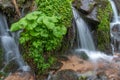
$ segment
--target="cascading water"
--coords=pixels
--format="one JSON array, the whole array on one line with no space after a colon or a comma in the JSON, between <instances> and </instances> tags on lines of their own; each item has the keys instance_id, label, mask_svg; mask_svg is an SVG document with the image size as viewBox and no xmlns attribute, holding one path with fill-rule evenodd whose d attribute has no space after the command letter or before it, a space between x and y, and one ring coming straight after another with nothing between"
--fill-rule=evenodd
<instances>
[{"instance_id":1,"label":"cascading water","mask_svg":"<svg viewBox=\"0 0 120 80\"><path fill-rule=\"evenodd\" d=\"M94 43L92 39L91 34L88 28L88 26L80 16L78 12L75 8L71 9L73 10L74 20L75 18L76 25L78 32L78 38L79 44L78 45L82 44L81 45L81 46L82 47L78 46L78 49L75 50L75 54L76 53L82 57L88 58L88 60L92 62L94 66L93 75L94 75L93 79L89 79L91 80L95 80L96 75L95 77L97 71L99 62L103 62L104 63L103 61L111 62L112 61L114 57L112 56L107 55L99 51L96 51L95 48Z\"/></svg>"},{"instance_id":2,"label":"cascading water","mask_svg":"<svg viewBox=\"0 0 120 80\"><path fill-rule=\"evenodd\" d=\"M114 15L113 20L113 22L118 22L119 21L118 16L118 12L115 4L113 0L109 0L110 3L112 7L113 11L113 17Z\"/></svg>"},{"instance_id":3,"label":"cascading water","mask_svg":"<svg viewBox=\"0 0 120 80\"><path fill-rule=\"evenodd\" d=\"M112 7L113 11L113 19L111 23L110 24L110 28L111 42L112 50L113 54L116 53L120 53L120 23L117 9L115 4L113 0L109 0L110 3Z\"/></svg>"},{"instance_id":4,"label":"cascading water","mask_svg":"<svg viewBox=\"0 0 120 80\"><path fill-rule=\"evenodd\" d=\"M7 66L9 64L12 62L15 62L16 63L18 67L17 70L19 69L20 70L25 71L29 71L30 69L30 67L25 63L20 54L19 49L16 43L15 42L15 41L10 32L8 27L6 18L1 12L0 15L0 40L2 49L4 53L3 56L4 54L4 65L2 69L1 70L1 71L5 71L4 70Z\"/></svg>"},{"instance_id":5,"label":"cascading water","mask_svg":"<svg viewBox=\"0 0 120 80\"><path fill-rule=\"evenodd\" d=\"M75 52L79 54L80 53L84 51L89 58L90 61L95 62L96 65L97 61L97 60L101 59L106 60L109 58L109 61L111 61L113 57L111 56L109 56L101 52L95 50L94 42L93 42L91 34L88 28L88 26L80 16L77 10L73 7L73 9L72 7L74 17L78 31L78 38L79 44L77 45L79 45L78 49L75 50ZM81 43L81 48L80 46Z\"/></svg>"},{"instance_id":6,"label":"cascading water","mask_svg":"<svg viewBox=\"0 0 120 80\"><path fill-rule=\"evenodd\" d=\"M88 26L80 16L76 9L74 7L73 9L73 13L75 21L77 26L78 34L77 33L78 39L78 48L86 49L91 50L95 51L93 50L95 50L95 46L91 36L91 34L88 28Z\"/></svg>"}]
</instances>

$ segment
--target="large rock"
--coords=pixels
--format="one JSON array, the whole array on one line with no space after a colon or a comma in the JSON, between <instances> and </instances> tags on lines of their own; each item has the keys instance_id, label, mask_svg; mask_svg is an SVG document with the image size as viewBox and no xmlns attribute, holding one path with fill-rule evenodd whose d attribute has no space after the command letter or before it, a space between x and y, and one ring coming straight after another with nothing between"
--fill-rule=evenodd
<instances>
[{"instance_id":1,"label":"large rock","mask_svg":"<svg viewBox=\"0 0 120 80\"><path fill-rule=\"evenodd\" d=\"M97 2L94 0L89 1L91 0L83 0L77 1L79 0L74 0L73 5L73 6L79 10L79 12L80 12L84 15L85 15L87 19L90 19L87 21L92 20L91 22L94 22L92 21L99 23L99 22L96 15L97 15L97 8L96 10Z\"/></svg>"}]
</instances>

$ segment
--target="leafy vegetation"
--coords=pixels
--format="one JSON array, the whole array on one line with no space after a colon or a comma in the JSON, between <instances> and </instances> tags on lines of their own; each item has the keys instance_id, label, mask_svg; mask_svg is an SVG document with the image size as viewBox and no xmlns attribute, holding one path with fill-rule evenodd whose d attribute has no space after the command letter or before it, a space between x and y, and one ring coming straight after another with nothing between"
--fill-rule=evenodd
<instances>
[{"instance_id":1,"label":"leafy vegetation","mask_svg":"<svg viewBox=\"0 0 120 80\"><path fill-rule=\"evenodd\" d=\"M10 30L13 31L15 31L23 29L23 31L20 35L20 42L23 46L25 50L23 54L31 59L33 59L34 64L37 66L37 70L39 70L39 73L43 72L50 67L50 65L56 60L53 57L49 56L45 60L45 55L47 54L43 54L48 51L48 52L53 50L60 46L64 35L66 34L67 30L66 26L70 26L72 13L71 9L70 2L69 0L36 0L37 6L38 4L38 9L35 11L28 14L23 18L21 19L17 22L13 24L12 25Z\"/></svg>"},{"instance_id":2,"label":"leafy vegetation","mask_svg":"<svg viewBox=\"0 0 120 80\"><path fill-rule=\"evenodd\" d=\"M37 64L38 68L43 70L49 67L51 66L49 64L45 64L45 61L42 53L45 51L49 51L55 49L59 44L60 46L60 43L63 37L64 34L65 36L67 29L66 31L66 27L63 25L59 24L60 22L59 23L60 18L56 16L50 16L52 17L47 16L43 13L39 11L35 11L35 12L30 13L20 20L19 22L12 24L11 31L15 31L17 30L24 29L24 31L25 32L21 33L20 42L22 44L26 44L23 46L25 46L30 49L29 50L30 55L29 56L33 58L35 63Z\"/></svg>"},{"instance_id":3,"label":"leafy vegetation","mask_svg":"<svg viewBox=\"0 0 120 80\"><path fill-rule=\"evenodd\" d=\"M103 51L107 49L108 49L108 47L110 43L110 31L109 33L110 29L110 16L112 12L112 9L109 2L107 1L102 1L105 3L101 3L104 5L100 7L98 11L98 16L99 14L98 18L101 22L100 23L98 26L98 31L97 29L98 38L97 36L98 40L98 48Z\"/></svg>"}]
</instances>

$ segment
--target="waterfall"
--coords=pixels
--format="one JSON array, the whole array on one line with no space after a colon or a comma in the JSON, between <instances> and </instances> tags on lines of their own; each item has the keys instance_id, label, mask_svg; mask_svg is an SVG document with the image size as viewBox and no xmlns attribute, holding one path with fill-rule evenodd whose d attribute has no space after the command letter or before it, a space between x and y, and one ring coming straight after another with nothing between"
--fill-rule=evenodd
<instances>
[{"instance_id":1,"label":"waterfall","mask_svg":"<svg viewBox=\"0 0 120 80\"><path fill-rule=\"evenodd\" d=\"M9 64L11 63L9 62L15 62L17 65L19 70L25 71L29 71L30 69L30 68L24 61L21 55L20 56L19 48L11 34L8 27L7 21L5 15L0 12L0 42L2 49L2 50L4 54L3 53L4 57L4 65L2 69L1 70L1 71L5 71L4 70L8 65Z\"/></svg>"},{"instance_id":2,"label":"waterfall","mask_svg":"<svg viewBox=\"0 0 120 80\"><path fill-rule=\"evenodd\" d=\"M78 34L77 32L78 40L78 48L86 49L89 50L93 50L94 52L95 48L94 43L90 32L88 28L88 26L80 16L78 12L75 8L72 8L75 21L76 22L77 30Z\"/></svg>"},{"instance_id":3,"label":"waterfall","mask_svg":"<svg viewBox=\"0 0 120 80\"><path fill-rule=\"evenodd\" d=\"M80 16L80 15L77 10L73 7L72 9L73 11L74 18L76 23L77 31L78 35L77 33L78 38L77 36L78 41L78 45L79 45L77 49L75 49L75 53L79 55L84 57L88 57L90 61L94 63L96 68L97 66L97 64L99 60L104 60L110 62L113 58L113 56L110 56L103 53L99 51L96 51L95 48L93 40L90 32L88 27L89 27L85 22Z\"/></svg>"},{"instance_id":4,"label":"waterfall","mask_svg":"<svg viewBox=\"0 0 120 80\"><path fill-rule=\"evenodd\" d=\"M115 22L119 21L118 14L118 12L115 4L113 0L109 0L110 3L112 7L113 11L113 21Z\"/></svg>"},{"instance_id":5,"label":"waterfall","mask_svg":"<svg viewBox=\"0 0 120 80\"><path fill-rule=\"evenodd\" d=\"M120 23L118 13L116 6L114 2L114 0L109 0L110 3L112 7L113 11L113 19L111 23L110 24L110 29L111 41L111 45L113 54L116 53L120 53Z\"/></svg>"}]
</instances>

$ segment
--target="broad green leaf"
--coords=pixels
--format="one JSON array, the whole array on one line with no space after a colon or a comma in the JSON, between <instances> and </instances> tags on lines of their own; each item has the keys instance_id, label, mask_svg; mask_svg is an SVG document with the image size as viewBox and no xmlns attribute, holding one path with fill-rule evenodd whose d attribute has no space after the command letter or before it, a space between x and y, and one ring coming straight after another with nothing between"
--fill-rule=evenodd
<instances>
[{"instance_id":1,"label":"broad green leaf","mask_svg":"<svg viewBox=\"0 0 120 80\"><path fill-rule=\"evenodd\" d=\"M67 30L65 26L62 26L61 28L61 32L64 36L66 34Z\"/></svg>"},{"instance_id":2,"label":"broad green leaf","mask_svg":"<svg viewBox=\"0 0 120 80\"><path fill-rule=\"evenodd\" d=\"M39 17L37 16L32 14L28 14L25 16L27 20L35 20Z\"/></svg>"},{"instance_id":3,"label":"broad green leaf","mask_svg":"<svg viewBox=\"0 0 120 80\"><path fill-rule=\"evenodd\" d=\"M48 29L53 29L55 26L55 24L51 22L50 23L48 19L50 18L46 17L43 19L43 22L46 26Z\"/></svg>"},{"instance_id":4,"label":"broad green leaf","mask_svg":"<svg viewBox=\"0 0 120 80\"><path fill-rule=\"evenodd\" d=\"M48 37L49 34L45 31L44 30L40 31L41 38L42 37Z\"/></svg>"},{"instance_id":5,"label":"broad green leaf","mask_svg":"<svg viewBox=\"0 0 120 80\"><path fill-rule=\"evenodd\" d=\"M35 22L31 23L28 25L28 30L32 30L37 27L38 24Z\"/></svg>"},{"instance_id":6,"label":"broad green leaf","mask_svg":"<svg viewBox=\"0 0 120 80\"><path fill-rule=\"evenodd\" d=\"M23 29L18 26L20 26L19 23L16 23L12 24L12 25L10 29L10 31L13 31L11 32L16 31L21 29Z\"/></svg>"},{"instance_id":7,"label":"broad green leaf","mask_svg":"<svg viewBox=\"0 0 120 80\"><path fill-rule=\"evenodd\" d=\"M48 17L48 20L51 22L58 22L57 17L55 16L51 16L53 17Z\"/></svg>"},{"instance_id":8,"label":"broad green leaf","mask_svg":"<svg viewBox=\"0 0 120 80\"><path fill-rule=\"evenodd\" d=\"M58 27L54 29L53 32L54 36L58 37L62 37L62 34L60 30L60 27Z\"/></svg>"},{"instance_id":9,"label":"broad green leaf","mask_svg":"<svg viewBox=\"0 0 120 80\"><path fill-rule=\"evenodd\" d=\"M46 37L47 39L48 35L49 34L43 34L40 36L45 37Z\"/></svg>"},{"instance_id":10,"label":"broad green leaf","mask_svg":"<svg viewBox=\"0 0 120 80\"><path fill-rule=\"evenodd\" d=\"M42 24L44 17L45 16L41 16L37 19L37 23Z\"/></svg>"},{"instance_id":11,"label":"broad green leaf","mask_svg":"<svg viewBox=\"0 0 120 80\"><path fill-rule=\"evenodd\" d=\"M27 25L27 22L25 18L22 18L18 23L20 24L20 28L24 28L27 27L28 23Z\"/></svg>"},{"instance_id":12,"label":"broad green leaf","mask_svg":"<svg viewBox=\"0 0 120 80\"><path fill-rule=\"evenodd\" d=\"M33 36L39 36L40 33L34 31L30 31L30 35Z\"/></svg>"}]
</instances>

